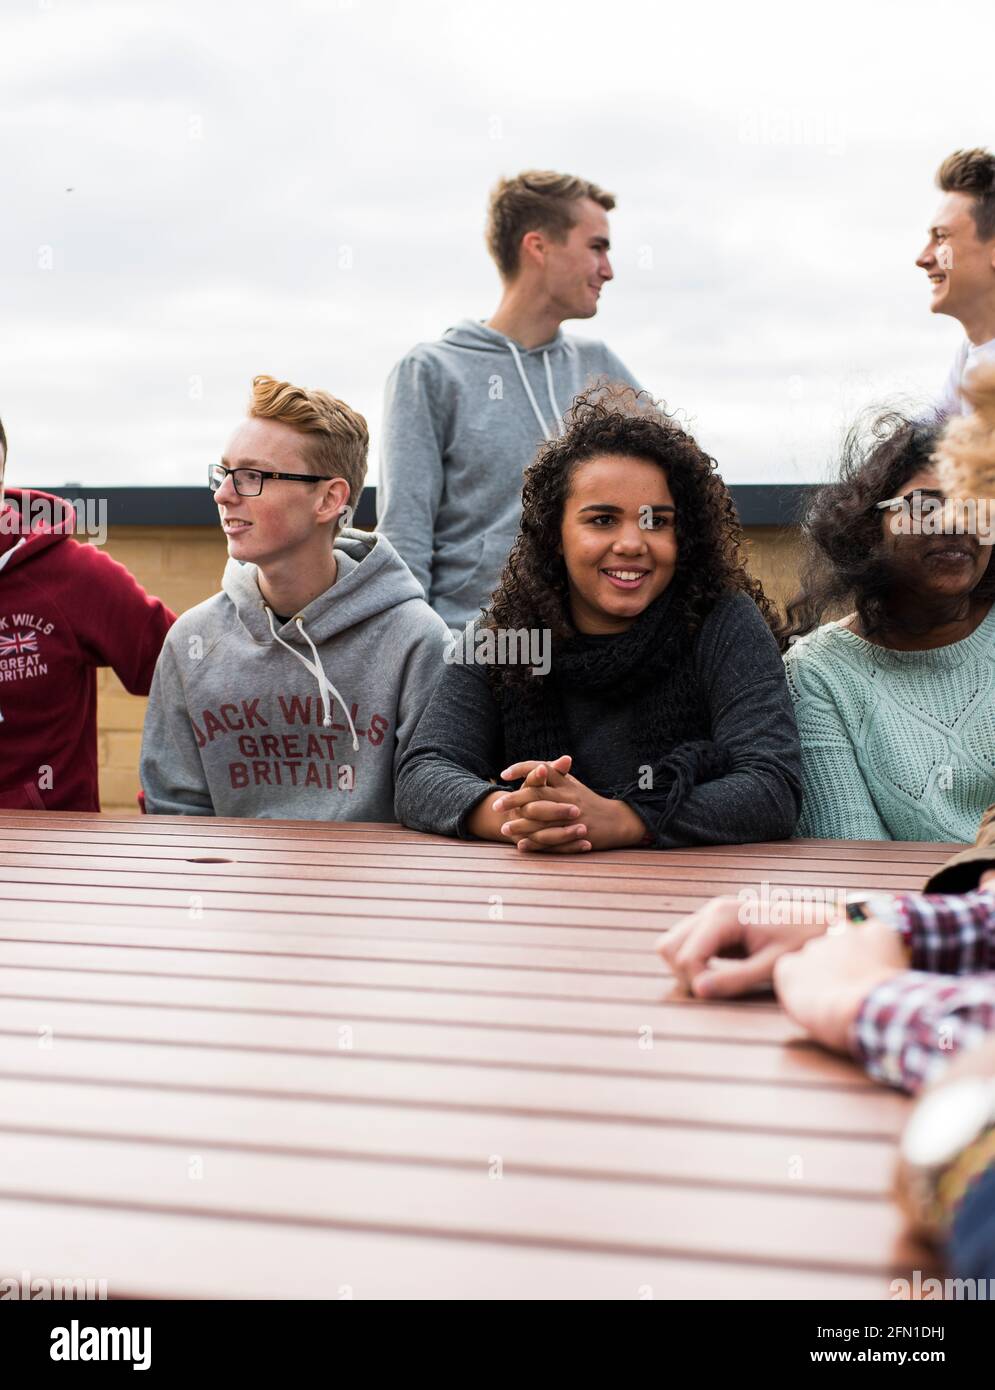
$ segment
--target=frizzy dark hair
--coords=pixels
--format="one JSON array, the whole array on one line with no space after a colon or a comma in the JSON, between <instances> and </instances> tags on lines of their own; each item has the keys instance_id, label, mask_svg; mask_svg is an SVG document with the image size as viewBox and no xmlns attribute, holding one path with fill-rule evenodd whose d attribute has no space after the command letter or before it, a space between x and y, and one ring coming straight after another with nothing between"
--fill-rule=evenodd
<instances>
[{"instance_id":1,"label":"frizzy dark hair","mask_svg":"<svg viewBox=\"0 0 995 1390\"><path fill-rule=\"evenodd\" d=\"M885 550L882 512L877 504L902 494L903 487L917 473L933 466L933 458L944 423L938 416L914 421L895 409L861 418L847 431L842 448L838 480L816 490L801 524L804 548L801 569L801 588L788 605L784 641L809 632L826 619L855 610L866 635L880 631L886 615L886 603L893 584ZM977 591L995 590L995 570L990 566Z\"/></svg>"},{"instance_id":2,"label":"frizzy dark hair","mask_svg":"<svg viewBox=\"0 0 995 1390\"><path fill-rule=\"evenodd\" d=\"M742 531L730 494L716 471L717 464L650 394L622 384L600 383L576 397L566 418L566 432L542 446L524 478L521 527L482 625L493 630L549 629L555 662L556 645L573 635L565 561L559 551L563 513L575 468L597 456L616 455L653 462L665 471L674 501L678 560L673 580L675 617L692 636L722 595L739 590L752 598L773 630L779 632L778 620L759 582L748 574L740 552ZM524 665L508 664L492 668L492 678L504 685L526 685L535 679Z\"/></svg>"}]
</instances>

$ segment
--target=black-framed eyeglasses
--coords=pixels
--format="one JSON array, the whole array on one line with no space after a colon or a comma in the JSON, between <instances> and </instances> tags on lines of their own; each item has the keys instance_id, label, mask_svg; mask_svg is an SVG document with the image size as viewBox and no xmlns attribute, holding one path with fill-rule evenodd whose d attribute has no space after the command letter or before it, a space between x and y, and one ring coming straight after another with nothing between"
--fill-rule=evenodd
<instances>
[{"instance_id":1,"label":"black-framed eyeglasses","mask_svg":"<svg viewBox=\"0 0 995 1390\"><path fill-rule=\"evenodd\" d=\"M903 495L884 500L876 504L878 510L900 510L905 505L913 506L918 500L920 505L924 502L932 502L937 505L929 510L935 510L946 500L946 494L938 489L915 489Z\"/></svg>"},{"instance_id":2,"label":"black-framed eyeglasses","mask_svg":"<svg viewBox=\"0 0 995 1390\"><path fill-rule=\"evenodd\" d=\"M283 472L267 471L242 467L231 469L222 464L211 464L208 470L208 483L211 491L215 492L223 483L227 476L232 476L236 493L242 496L258 496L262 491L264 482L270 480L287 480L314 483L323 480L315 475L303 475Z\"/></svg>"}]
</instances>

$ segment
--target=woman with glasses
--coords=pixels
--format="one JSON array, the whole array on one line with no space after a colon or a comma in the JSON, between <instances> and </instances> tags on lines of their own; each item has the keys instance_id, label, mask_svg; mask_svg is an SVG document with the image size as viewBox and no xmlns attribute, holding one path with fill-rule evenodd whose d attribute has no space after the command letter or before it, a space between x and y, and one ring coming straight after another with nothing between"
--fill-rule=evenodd
<instances>
[{"instance_id":1,"label":"woman with glasses","mask_svg":"<svg viewBox=\"0 0 995 1390\"><path fill-rule=\"evenodd\" d=\"M933 458L940 438L940 426L912 422L892 413L876 420L868 445L857 427L848 435L839 480L816 493L803 527L808 549L800 593L788 607L790 645L785 661L802 744L804 799L797 835L824 838L972 842L983 811L995 798L995 583L987 498L945 503Z\"/></svg>"}]
</instances>

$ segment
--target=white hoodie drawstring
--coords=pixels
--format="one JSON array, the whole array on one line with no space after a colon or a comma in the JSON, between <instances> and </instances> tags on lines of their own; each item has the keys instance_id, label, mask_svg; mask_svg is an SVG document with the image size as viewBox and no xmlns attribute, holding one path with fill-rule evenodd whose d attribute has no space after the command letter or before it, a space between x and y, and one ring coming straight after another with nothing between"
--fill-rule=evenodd
<instances>
[{"instance_id":1,"label":"white hoodie drawstring","mask_svg":"<svg viewBox=\"0 0 995 1390\"><path fill-rule=\"evenodd\" d=\"M318 683L323 712L322 723L323 727L330 727L332 723L331 711L332 697L338 701L345 712L351 733L354 752L359 751L358 736L349 708L338 691L327 678L320 661L317 650L311 638L304 628L303 619L299 616L294 619L295 625L311 649L314 658L313 663L280 637L275 630L272 610L264 604L273 638L295 656L314 676Z\"/></svg>"},{"instance_id":2,"label":"white hoodie drawstring","mask_svg":"<svg viewBox=\"0 0 995 1390\"><path fill-rule=\"evenodd\" d=\"M554 413L554 417L557 422L558 428L558 432L562 435L564 432L562 422L562 414L557 404L554 392L552 374L548 351L543 351L543 357L545 368L548 394Z\"/></svg>"},{"instance_id":3,"label":"white hoodie drawstring","mask_svg":"<svg viewBox=\"0 0 995 1390\"><path fill-rule=\"evenodd\" d=\"M3 568L16 551L26 544L26 538L22 537L18 542L2 555L0 555L0 570L4 569Z\"/></svg>"},{"instance_id":4,"label":"white hoodie drawstring","mask_svg":"<svg viewBox=\"0 0 995 1390\"><path fill-rule=\"evenodd\" d=\"M506 343L514 359L522 384L545 439L550 440L553 436L541 411L531 386L526 376L517 346L512 340L505 338ZM543 351L543 356L545 367L548 394L559 434L564 433L559 410L553 390L551 368L547 351Z\"/></svg>"}]
</instances>

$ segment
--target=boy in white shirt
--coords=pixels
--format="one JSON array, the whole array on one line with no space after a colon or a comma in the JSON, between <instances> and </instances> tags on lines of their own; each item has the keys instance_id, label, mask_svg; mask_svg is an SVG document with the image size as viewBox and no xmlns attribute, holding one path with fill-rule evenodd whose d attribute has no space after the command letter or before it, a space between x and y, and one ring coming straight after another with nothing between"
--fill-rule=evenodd
<instances>
[{"instance_id":1,"label":"boy in white shirt","mask_svg":"<svg viewBox=\"0 0 995 1390\"><path fill-rule=\"evenodd\" d=\"M939 167L935 183L945 195L929 231L929 241L915 263L928 273L932 288L931 312L952 315L964 326L966 337L958 351L937 408L945 415L967 414L969 409L961 393L961 386L979 360L995 360L995 155L985 149L979 148L952 153Z\"/></svg>"}]
</instances>

